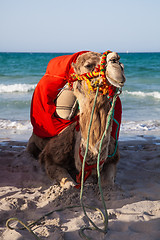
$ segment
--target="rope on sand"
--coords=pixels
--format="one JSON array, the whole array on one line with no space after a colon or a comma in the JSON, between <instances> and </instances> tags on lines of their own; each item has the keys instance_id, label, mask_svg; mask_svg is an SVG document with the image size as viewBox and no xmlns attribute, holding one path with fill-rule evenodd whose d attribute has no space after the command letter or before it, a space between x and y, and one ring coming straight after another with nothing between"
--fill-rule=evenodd
<instances>
[{"instance_id":1,"label":"rope on sand","mask_svg":"<svg viewBox=\"0 0 160 240\"><path fill-rule=\"evenodd\" d=\"M49 212L38 219L30 224L28 224L28 225L23 222L19 219L15 217L8 219L6 223L6 227L7 227L11 230L25 230L25 229L32 234L35 238L35 239L40 240L40 237L39 237L35 234L31 228L32 228L38 224L39 224L47 217L55 212L58 212L63 211L67 209L77 208L81 208L83 206L79 205L74 205L72 206L68 206L57 209L54 210ZM97 208L90 206L85 206L85 208L92 210L98 211L100 214L103 220L103 214L101 210ZM17 222L23 226L24 227L13 227L10 225L14 222ZM82 228L82 233L82 237L86 235L83 232L86 228ZM84 239L90 239L85 237Z\"/></svg>"}]
</instances>

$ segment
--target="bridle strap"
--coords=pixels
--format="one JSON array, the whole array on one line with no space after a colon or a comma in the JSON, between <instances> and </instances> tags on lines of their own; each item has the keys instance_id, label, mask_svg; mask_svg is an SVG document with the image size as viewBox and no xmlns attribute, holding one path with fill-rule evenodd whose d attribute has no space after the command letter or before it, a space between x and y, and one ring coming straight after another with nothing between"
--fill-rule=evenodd
<instances>
[{"instance_id":1,"label":"bridle strap","mask_svg":"<svg viewBox=\"0 0 160 240\"><path fill-rule=\"evenodd\" d=\"M107 51L105 51L102 56L101 62L99 66L95 68L96 69L92 72L85 73L80 75L75 73L71 74L70 75L68 80L67 80L70 87L72 88L73 86L73 82L77 81L81 81L85 80L88 86L89 90L96 92L97 87L98 85L100 93L101 91L102 95L104 95L108 94L109 96L113 96L116 91L116 87L107 84L107 81L105 73L106 71L106 58L109 53L111 53L111 51L109 50ZM94 87L91 83L91 79L94 79L92 78L97 78L97 81L94 82ZM99 86L99 84L100 78L101 80L101 85Z\"/></svg>"}]
</instances>

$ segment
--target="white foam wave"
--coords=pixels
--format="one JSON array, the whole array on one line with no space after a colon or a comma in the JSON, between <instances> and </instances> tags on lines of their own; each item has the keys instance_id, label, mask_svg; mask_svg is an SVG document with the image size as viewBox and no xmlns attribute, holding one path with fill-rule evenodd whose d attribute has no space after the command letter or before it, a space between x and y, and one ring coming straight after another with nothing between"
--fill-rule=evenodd
<instances>
[{"instance_id":1,"label":"white foam wave","mask_svg":"<svg viewBox=\"0 0 160 240\"><path fill-rule=\"evenodd\" d=\"M131 92L126 90L126 91L123 92L124 94L131 95L139 97L152 97L156 99L160 99L160 92L156 91L152 92L148 92L136 91Z\"/></svg>"},{"instance_id":2,"label":"white foam wave","mask_svg":"<svg viewBox=\"0 0 160 240\"><path fill-rule=\"evenodd\" d=\"M36 86L36 84L12 84L10 85L0 84L0 93L7 93L22 92L28 92L34 90Z\"/></svg>"},{"instance_id":3,"label":"white foam wave","mask_svg":"<svg viewBox=\"0 0 160 240\"><path fill-rule=\"evenodd\" d=\"M32 128L31 124L29 120L25 121L16 121L6 120L0 119L0 130L6 129L11 130L20 130L25 131L23 130L28 130L32 129Z\"/></svg>"},{"instance_id":4,"label":"white foam wave","mask_svg":"<svg viewBox=\"0 0 160 240\"><path fill-rule=\"evenodd\" d=\"M141 121L135 122L137 121L132 121L122 122L121 129L121 133L124 134L122 133L126 133L133 134L131 133L140 134L146 134L150 132L155 132L160 133L160 121L154 120L155 121L151 120L147 120L149 121Z\"/></svg>"},{"instance_id":5,"label":"white foam wave","mask_svg":"<svg viewBox=\"0 0 160 240\"><path fill-rule=\"evenodd\" d=\"M142 132L144 133L149 132L156 131L160 133L160 121L156 120L149 120L147 121L123 121L121 125L121 132L124 133L133 133ZM31 122L28 120L19 120L15 121L0 119L0 130L6 129L11 130L31 130L32 128Z\"/></svg>"}]
</instances>

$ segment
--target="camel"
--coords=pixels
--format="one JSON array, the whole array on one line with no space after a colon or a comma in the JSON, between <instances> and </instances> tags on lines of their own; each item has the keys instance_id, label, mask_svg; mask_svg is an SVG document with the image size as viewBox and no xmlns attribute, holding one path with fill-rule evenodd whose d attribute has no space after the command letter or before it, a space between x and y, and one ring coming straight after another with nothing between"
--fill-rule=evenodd
<instances>
[{"instance_id":1,"label":"camel","mask_svg":"<svg viewBox=\"0 0 160 240\"><path fill-rule=\"evenodd\" d=\"M41 138L33 134L29 142L28 147L29 152L34 153L37 151L36 156L38 156L40 162L44 167L46 172L51 179L54 179L64 187L75 186L75 175L81 172L83 158L85 154L87 142L88 130L90 122L90 118L96 94L95 90L98 86L103 88L103 78L96 76L89 80L90 84L90 88L85 80L75 80L71 83L74 96L75 96L78 101L79 107L79 122L75 121L54 137L48 138ZM107 117L111 108L111 97L107 97L107 94L103 94L99 91L97 98L90 131L88 152L86 158L86 164L91 166L97 163L97 158L99 149L99 145L107 123ZM102 144L100 159L101 182L102 186L110 185L114 185L116 173L116 166L120 158L119 150L116 146L117 142L111 134L113 122L113 118L110 123ZM120 58L116 52L109 52L106 57L105 72L105 80L107 86L114 86L114 89L121 89L125 84L124 66L119 62ZM92 73L96 68L98 69L102 59L102 54L94 52L86 52L77 57L76 62L71 63L74 70L75 76L81 76L86 73ZM97 170L93 167L90 174L96 182L96 176ZM113 153L115 151L114 155L109 157L108 155ZM77 132L77 127L78 123L80 128Z\"/></svg>"}]
</instances>

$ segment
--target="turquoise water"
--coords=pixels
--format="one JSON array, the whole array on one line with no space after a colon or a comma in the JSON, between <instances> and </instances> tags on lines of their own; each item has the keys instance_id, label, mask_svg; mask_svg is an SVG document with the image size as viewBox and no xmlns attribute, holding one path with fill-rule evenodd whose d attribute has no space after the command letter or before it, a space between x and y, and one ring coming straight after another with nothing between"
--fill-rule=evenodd
<instances>
[{"instance_id":1,"label":"turquoise water","mask_svg":"<svg viewBox=\"0 0 160 240\"><path fill-rule=\"evenodd\" d=\"M33 92L36 85L43 75L45 73L48 62L53 58L57 56L67 54L65 53L0 53L0 137L1 139L10 137L17 134L23 134L24 138L32 131L29 119L30 119L30 105ZM119 53L121 60L125 67L126 83L121 96L123 108L123 116L120 136L131 135L145 135L152 134L160 136L160 59L160 53Z\"/></svg>"},{"instance_id":2,"label":"turquoise water","mask_svg":"<svg viewBox=\"0 0 160 240\"><path fill-rule=\"evenodd\" d=\"M133 121L142 120L160 120L160 110L159 106L160 102L160 53L131 53L127 54L121 54L121 59L125 66L125 72L127 80L121 99L122 99L124 110L124 120L135 120Z\"/></svg>"}]
</instances>

